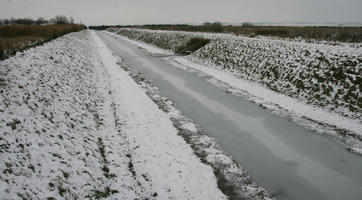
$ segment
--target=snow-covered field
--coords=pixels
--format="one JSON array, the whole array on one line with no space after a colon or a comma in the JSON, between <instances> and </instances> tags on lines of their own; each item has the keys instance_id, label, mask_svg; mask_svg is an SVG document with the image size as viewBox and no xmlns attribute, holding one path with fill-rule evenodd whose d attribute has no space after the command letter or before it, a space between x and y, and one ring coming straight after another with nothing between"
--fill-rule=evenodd
<instances>
[{"instance_id":1,"label":"snow-covered field","mask_svg":"<svg viewBox=\"0 0 362 200\"><path fill-rule=\"evenodd\" d=\"M267 191L252 182L247 172L219 147L216 141L201 132L197 125L176 109L170 99L160 96L157 88L124 63L121 58L115 57L93 31L82 31L64 36L46 44L18 54L11 58L0 62L0 171L0 199L96 199L100 198L117 199L226 199L225 190L229 196L250 199L272 199ZM362 153L360 106L357 102L360 97L360 83L361 57L361 46L342 44L334 46L300 43L290 41L242 38L236 39L231 35L153 31L136 30L137 39L168 49L166 51L139 41L127 40L155 54L171 54L173 50L195 36L213 38L212 43L185 58L175 57L164 58L174 65L199 74L205 73L212 76L211 83L234 95L240 95L280 115L290 117L298 123L314 130L333 135L355 152ZM297 76L305 69L305 62L311 63L313 69L308 76L317 76L323 79L311 82L322 88L326 82L334 90L329 92L342 104L336 107L333 103L309 102L306 86L309 79ZM322 55L346 77L329 78L330 67L321 59L317 68L314 61ZM265 72L266 63L257 59L268 60L269 56L281 55L277 69L269 68ZM305 60L288 71L303 48L313 52L312 56L300 57ZM275 79L276 73L299 77L304 86L298 89L295 83L282 75ZM271 90L264 86L283 92L288 84L293 88L289 91L298 91L298 96L286 92L287 96ZM234 60L245 55L250 61L250 70L242 71L237 66L248 64L246 60ZM349 94L349 100L336 97L339 88L344 95ZM256 51L244 52L240 45L246 45ZM305 123L304 118L316 121L313 125ZM324 100L331 100L331 96L320 93ZM133 39L132 32L128 29L124 34ZM344 68L338 69L339 63L350 63ZM268 71L274 74L259 78ZM278 48L284 51L275 54ZM229 42L233 48L228 47Z\"/></svg>"},{"instance_id":2,"label":"snow-covered field","mask_svg":"<svg viewBox=\"0 0 362 200\"><path fill-rule=\"evenodd\" d=\"M86 198L137 199L223 199L227 197L217 188L217 180L211 167L202 163L192 149L178 133L183 129L193 131L195 126L191 123L183 123L177 130L168 114L164 112L145 94L146 90L132 80L128 73L120 68L121 60L115 58L94 32L84 31L64 36L44 45L21 53L0 63L0 171L0 199L82 199ZM255 195L260 190L255 186L244 189Z\"/></svg>"},{"instance_id":3,"label":"snow-covered field","mask_svg":"<svg viewBox=\"0 0 362 200\"><path fill-rule=\"evenodd\" d=\"M361 132L362 128L360 102L361 95L360 88L362 59L362 47L358 44L339 44L335 46L324 44L313 44L301 42L294 42L283 40L274 40L263 38L247 38L221 34L196 33L169 31L156 31L133 29L115 29L111 31L138 41L129 40L125 37L121 37L155 54L170 54L170 51L164 51L155 47L161 47L173 51L180 45L186 44L188 40L194 37L203 37L212 39L212 42L189 56L185 57L166 58L176 66L198 73L205 73L216 78L210 82L234 95L245 97L278 115L292 120L298 124L322 134L331 136L350 150L357 153L362 153L362 137ZM329 94L311 90L312 84L314 88L332 88ZM303 82L303 88L299 88L292 82L297 79ZM298 53L307 50L314 53L307 56ZM321 55L328 57L328 62L321 61ZM291 66L295 59L299 59L301 63ZM332 91L343 91L344 95L340 96ZM269 78L259 78L266 73L270 74ZM272 65L266 63L274 59L278 60ZM324 98L317 99L312 96L317 94ZM316 80L317 75L324 78ZM338 76L334 70L340 71ZM348 67L342 63L349 63ZM285 75L291 77L285 79ZM280 52L275 55L276 50ZM282 77L275 74L280 73ZM253 62L248 64L243 62ZM245 65L250 67L240 67ZM300 75L304 77L298 79ZM338 100L331 99L342 98Z\"/></svg>"}]
</instances>

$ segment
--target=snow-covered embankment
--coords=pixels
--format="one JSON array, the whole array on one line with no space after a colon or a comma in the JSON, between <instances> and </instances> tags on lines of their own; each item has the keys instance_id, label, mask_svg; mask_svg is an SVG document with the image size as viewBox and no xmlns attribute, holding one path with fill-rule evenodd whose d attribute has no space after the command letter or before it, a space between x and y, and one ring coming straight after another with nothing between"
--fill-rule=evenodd
<instances>
[{"instance_id":1,"label":"snow-covered embankment","mask_svg":"<svg viewBox=\"0 0 362 200\"><path fill-rule=\"evenodd\" d=\"M147 198L152 199L224 199L225 195L217 188L216 178L211 167L201 163L193 153L191 148L179 135L168 116L149 99L142 88L138 85L116 64L117 60L93 32L83 31L78 33L73 33L57 39L43 46L28 50L0 63L0 156L1 160L0 169L0 197L8 199L24 198L28 199L63 198L96 198L107 197L117 199Z\"/></svg>"}]
</instances>

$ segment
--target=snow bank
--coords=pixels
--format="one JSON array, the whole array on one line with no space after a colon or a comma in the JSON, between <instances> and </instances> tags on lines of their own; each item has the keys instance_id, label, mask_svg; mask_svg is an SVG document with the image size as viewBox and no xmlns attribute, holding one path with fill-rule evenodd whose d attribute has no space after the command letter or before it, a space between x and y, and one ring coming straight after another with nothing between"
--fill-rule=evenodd
<instances>
[{"instance_id":1,"label":"snow bank","mask_svg":"<svg viewBox=\"0 0 362 200\"><path fill-rule=\"evenodd\" d=\"M106 178L103 174L101 156L98 145L98 138L103 134L99 127L100 121L98 112L101 108L103 98L97 86L98 81L94 70L94 51L90 45L85 32L71 34L57 39L45 45L28 50L0 63L1 76L0 125L1 160L0 168L1 172L0 177L0 199L11 199L82 198L104 192L109 184Z\"/></svg>"},{"instance_id":2,"label":"snow bank","mask_svg":"<svg viewBox=\"0 0 362 200\"><path fill-rule=\"evenodd\" d=\"M0 63L0 164L0 199L82 199L86 198L139 199L226 199L217 187L215 175L210 167L202 163L193 153L191 148L180 136L167 115L163 112L148 98L144 92L116 63L117 61L95 34L88 31L72 33L41 46L21 53Z\"/></svg>"}]
</instances>

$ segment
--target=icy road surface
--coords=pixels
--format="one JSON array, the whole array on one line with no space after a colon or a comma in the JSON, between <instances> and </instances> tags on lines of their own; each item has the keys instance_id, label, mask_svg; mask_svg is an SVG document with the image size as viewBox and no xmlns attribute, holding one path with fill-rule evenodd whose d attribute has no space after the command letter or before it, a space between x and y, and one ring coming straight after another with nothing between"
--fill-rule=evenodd
<instances>
[{"instance_id":1,"label":"icy road surface","mask_svg":"<svg viewBox=\"0 0 362 200\"><path fill-rule=\"evenodd\" d=\"M122 57L127 64L142 73L144 77L153 81L160 89L161 95L170 97L176 103L176 107L182 111L196 122L221 144L224 149L233 155L234 159L247 169L254 181L265 188L279 199L362 199L362 160L361 156L348 152L345 148L330 139L314 133L287 120L275 116L256 105L246 100L226 93L222 90L207 81L212 77L204 76L200 77L196 74L174 66L158 55L153 55L142 50L135 45L114 35L103 32L97 33L105 43L117 56Z\"/></svg>"}]
</instances>

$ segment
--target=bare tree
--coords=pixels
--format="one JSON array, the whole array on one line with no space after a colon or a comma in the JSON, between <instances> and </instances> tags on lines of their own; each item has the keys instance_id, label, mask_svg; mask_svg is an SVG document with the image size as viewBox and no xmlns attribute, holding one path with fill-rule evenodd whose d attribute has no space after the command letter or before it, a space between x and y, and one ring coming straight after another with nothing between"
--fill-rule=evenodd
<instances>
[{"instance_id":1,"label":"bare tree","mask_svg":"<svg viewBox=\"0 0 362 200\"><path fill-rule=\"evenodd\" d=\"M213 22L211 26L213 31L216 32L222 32L223 30L223 26L221 22Z\"/></svg>"},{"instance_id":2,"label":"bare tree","mask_svg":"<svg viewBox=\"0 0 362 200\"><path fill-rule=\"evenodd\" d=\"M47 20L42 17L40 17L34 22L38 25L47 24L48 23Z\"/></svg>"},{"instance_id":3,"label":"bare tree","mask_svg":"<svg viewBox=\"0 0 362 200\"><path fill-rule=\"evenodd\" d=\"M53 24L75 24L75 21L73 17L70 17L69 20L66 16L62 15L58 15L48 20L43 17L39 17L35 20L30 18L16 18L4 19L0 19L0 25L4 26L15 25L34 25Z\"/></svg>"},{"instance_id":4,"label":"bare tree","mask_svg":"<svg viewBox=\"0 0 362 200\"><path fill-rule=\"evenodd\" d=\"M253 26L255 25L249 22L243 22L242 25L244 27L248 27Z\"/></svg>"},{"instance_id":5,"label":"bare tree","mask_svg":"<svg viewBox=\"0 0 362 200\"><path fill-rule=\"evenodd\" d=\"M4 19L3 22L4 25L10 25L10 21L8 19Z\"/></svg>"},{"instance_id":6,"label":"bare tree","mask_svg":"<svg viewBox=\"0 0 362 200\"><path fill-rule=\"evenodd\" d=\"M212 26L217 27L218 27L222 26L222 23L220 22L216 22L212 23Z\"/></svg>"},{"instance_id":7,"label":"bare tree","mask_svg":"<svg viewBox=\"0 0 362 200\"><path fill-rule=\"evenodd\" d=\"M70 17L69 20L70 24L74 24L74 20L73 17Z\"/></svg>"},{"instance_id":8,"label":"bare tree","mask_svg":"<svg viewBox=\"0 0 362 200\"><path fill-rule=\"evenodd\" d=\"M209 22L205 22L204 21L203 26L211 26L211 23Z\"/></svg>"},{"instance_id":9,"label":"bare tree","mask_svg":"<svg viewBox=\"0 0 362 200\"><path fill-rule=\"evenodd\" d=\"M58 15L56 16L55 17L55 24L69 24L69 22L68 18L64 15Z\"/></svg>"}]
</instances>

